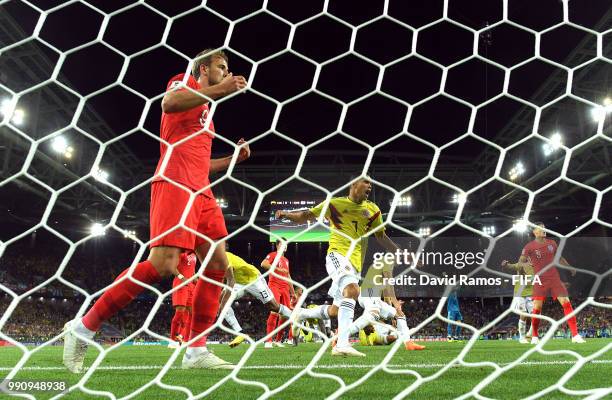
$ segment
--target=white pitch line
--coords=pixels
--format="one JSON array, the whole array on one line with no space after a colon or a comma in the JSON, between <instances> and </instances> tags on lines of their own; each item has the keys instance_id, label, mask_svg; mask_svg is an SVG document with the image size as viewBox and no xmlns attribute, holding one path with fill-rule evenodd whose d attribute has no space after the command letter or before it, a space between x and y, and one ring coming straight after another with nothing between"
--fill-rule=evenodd
<instances>
[{"instance_id":1,"label":"white pitch line","mask_svg":"<svg viewBox=\"0 0 612 400\"><path fill-rule=\"evenodd\" d=\"M95 369L102 371L125 370L160 370L164 367L161 365L127 365L123 366L101 366ZM372 364L368 365L360 364L332 364L330 365L318 365L313 368L318 369L349 369L353 368L358 369L369 369L380 366L377 364ZM252 370L265 369L303 369L306 365L255 365L253 366L244 366L240 369ZM388 364L387 367L400 369L411 368L442 368L448 364L438 363L436 364ZM518 365L564 365L575 364L576 361L565 360L563 361L531 361L519 363ZM65 370L65 368L57 366L43 367L38 367L34 366L21 368L22 371L42 371ZM612 360L594 360L587 363L596 364L611 364ZM5 367L0 367L0 371L9 371L13 368ZM472 367L456 364L452 366L455 367L471 368ZM498 363L499 366L505 366L511 363ZM171 367L171 369L180 369L180 367Z\"/></svg>"}]
</instances>

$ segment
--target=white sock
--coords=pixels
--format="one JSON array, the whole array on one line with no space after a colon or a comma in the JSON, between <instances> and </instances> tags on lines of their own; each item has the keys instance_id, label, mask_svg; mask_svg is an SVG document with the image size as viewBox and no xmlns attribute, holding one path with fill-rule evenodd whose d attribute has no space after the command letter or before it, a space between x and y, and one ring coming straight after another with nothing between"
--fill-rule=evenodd
<instances>
[{"instance_id":1,"label":"white sock","mask_svg":"<svg viewBox=\"0 0 612 400\"><path fill-rule=\"evenodd\" d=\"M77 334L89 339L93 339L93 336L94 338L96 332L90 330L86 327L84 325L81 318L76 323L74 327L74 330Z\"/></svg>"},{"instance_id":2,"label":"white sock","mask_svg":"<svg viewBox=\"0 0 612 400\"><path fill-rule=\"evenodd\" d=\"M338 336L337 345L335 345L339 348L346 347L350 346L349 342L350 326L352 324L354 316L354 310L356 302L353 298L344 298L341 302L338 313Z\"/></svg>"},{"instance_id":3,"label":"white sock","mask_svg":"<svg viewBox=\"0 0 612 400\"><path fill-rule=\"evenodd\" d=\"M365 313L358 318L350 325L349 330L349 336L351 336L358 333L359 331L375 321L374 317L370 313L366 312L363 312Z\"/></svg>"},{"instance_id":4,"label":"white sock","mask_svg":"<svg viewBox=\"0 0 612 400\"><path fill-rule=\"evenodd\" d=\"M299 320L310 319L316 319L320 318L329 319L328 309L329 305L321 305L311 308L304 308L300 309L299 314Z\"/></svg>"},{"instance_id":5,"label":"white sock","mask_svg":"<svg viewBox=\"0 0 612 400\"><path fill-rule=\"evenodd\" d=\"M519 319L518 324L518 330L520 339L522 339L525 337L526 323L524 320Z\"/></svg>"},{"instance_id":6,"label":"white sock","mask_svg":"<svg viewBox=\"0 0 612 400\"><path fill-rule=\"evenodd\" d=\"M278 313L282 316L286 318L290 318L291 316L292 311L287 307L281 304L280 306L279 304L279 309Z\"/></svg>"},{"instance_id":7,"label":"white sock","mask_svg":"<svg viewBox=\"0 0 612 400\"><path fill-rule=\"evenodd\" d=\"M397 327L399 331L400 337L403 341L405 341L410 340L409 327L408 329L406 318L404 317L396 317Z\"/></svg>"},{"instance_id":8,"label":"white sock","mask_svg":"<svg viewBox=\"0 0 612 400\"><path fill-rule=\"evenodd\" d=\"M533 331L532 327L534 326L530 325L529 332L528 330L527 335L533 335Z\"/></svg>"},{"instance_id":9,"label":"white sock","mask_svg":"<svg viewBox=\"0 0 612 400\"><path fill-rule=\"evenodd\" d=\"M225 317L225 321L229 324L232 329L237 332L241 332L242 330L241 326L237 320L235 316L235 314L232 308L233 307L228 307L226 313Z\"/></svg>"},{"instance_id":10,"label":"white sock","mask_svg":"<svg viewBox=\"0 0 612 400\"><path fill-rule=\"evenodd\" d=\"M201 346L203 347L188 347L185 354L188 358L196 357L203 353L207 352L208 351L206 346Z\"/></svg>"}]
</instances>

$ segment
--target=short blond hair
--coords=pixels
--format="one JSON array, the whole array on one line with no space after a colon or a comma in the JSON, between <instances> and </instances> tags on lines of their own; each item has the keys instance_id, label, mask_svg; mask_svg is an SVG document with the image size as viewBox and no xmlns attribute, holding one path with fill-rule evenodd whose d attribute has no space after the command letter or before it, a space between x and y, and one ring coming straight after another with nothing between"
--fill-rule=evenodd
<instances>
[{"instance_id":1,"label":"short blond hair","mask_svg":"<svg viewBox=\"0 0 612 400\"><path fill-rule=\"evenodd\" d=\"M222 50L216 50L209 48L202 51L196 55L194 63L192 69L192 74L195 79L199 79L200 75L200 67L203 65L209 67L214 57L219 57L223 58L228 63L228 57L226 53Z\"/></svg>"}]
</instances>

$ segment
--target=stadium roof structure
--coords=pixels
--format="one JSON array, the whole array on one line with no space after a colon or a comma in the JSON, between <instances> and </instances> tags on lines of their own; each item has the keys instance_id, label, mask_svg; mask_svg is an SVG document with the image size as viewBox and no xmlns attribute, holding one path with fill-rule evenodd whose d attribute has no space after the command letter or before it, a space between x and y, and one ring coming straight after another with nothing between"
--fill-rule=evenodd
<instances>
[{"instance_id":1,"label":"stadium roof structure","mask_svg":"<svg viewBox=\"0 0 612 400\"><path fill-rule=\"evenodd\" d=\"M236 166L232 175L236 180L224 180L214 189L217 196L228 199L227 219L230 229L246 223L258 195L237 181L265 190L293 174L301 152L297 146L272 144L283 139L273 135L252 146L253 158L246 164ZM589 107L573 99L561 96L567 86L567 73L558 67L531 95L530 102L540 105L560 96L560 100L547 106L540 121L540 133L546 137L544 130L563 132L567 146L574 146L594 135L596 127L588 114ZM360 171L367 156L367 149L343 137L336 137L328 143L313 147L306 156L301 176L330 190L343 186L351 176ZM421 179L430 171L434 151L411 138L375 151L369 173L375 180L401 191ZM466 190L491 177L498 166L499 151L473 138L467 138L441 153L433 175ZM51 141L41 143L28 170L32 176L57 190L89 173L99 150L94 142L73 129L67 129L62 133L70 139L76 153L69 161L47 149ZM150 178L155 167L158 143L137 131L132 138L115 142L106 148L100 165L110 172L112 183L125 191ZM38 139L70 124L80 100L56 82L42 85L22 97L19 104L28 109L28 124L23 130L33 139ZM58 54L35 39L2 53L0 83L16 91L38 85L52 75ZM119 200L119 194L94 178L90 178L60 195L52 214L53 218L67 222L79 217L92 220L108 219ZM497 181L469 196L464 213L465 220L476 225L491 221L504 221L508 224L525 210L526 196L523 191ZM430 180L409 191L418 200L412 209L397 209L394 222L415 229L420 223L445 224L454 217L456 205L449 201L454 191ZM593 193L567 182L560 182L538 195L533 207L538 216L551 218L561 212L572 223L591 214ZM33 179L21 176L0 187L4 204L11 208L7 220L20 224L37 222L51 194ZM610 185L610 141L593 140L574 150L568 177L601 190ZM522 159L535 173L519 184L533 191L558 176L563 162L562 151L554 157L541 157L540 139L531 139L507 153L501 173L505 174L510 161ZM572 93L598 103L611 92L611 64L596 61L580 68L574 73ZM478 136L504 147L520 141L533 130L534 107L518 105L508 123L485 131ZM30 144L6 124L0 127L2 161L0 178L4 179L20 170L27 156ZM104 143L120 134L93 104L87 101L76 126ZM148 225L148 189L144 188L129 195L119 218L125 228ZM0 47L29 36L9 11L0 14ZM597 43L586 33L583 40L559 63L568 66L580 65L595 56ZM271 193L266 199L291 196L323 198L323 192L294 179L281 190ZM390 204L393 192L380 188L374 190L373 199L380 204ZM612 26L612 8L596 23L596 29ZM603 42L603 56L612 56L612 39ZM504 102L497 108L479 108L478 112L495 114L506 107ZM60 72L57 79L68 87L76 87ZM498 40L494 31L491 36L483 39L485 47ZM605 121L604 134L610 136L610 118ZM261 213L257 220L265 225L267 216ZM293 139L309 141L301 132ZM492 116L493 123L509 119ZM448 142L455 138L435 134ZM154 128L157 120L155 113L150 119ZM386 123L383 117L373 125Z\"/></svg>"}]
</instances>

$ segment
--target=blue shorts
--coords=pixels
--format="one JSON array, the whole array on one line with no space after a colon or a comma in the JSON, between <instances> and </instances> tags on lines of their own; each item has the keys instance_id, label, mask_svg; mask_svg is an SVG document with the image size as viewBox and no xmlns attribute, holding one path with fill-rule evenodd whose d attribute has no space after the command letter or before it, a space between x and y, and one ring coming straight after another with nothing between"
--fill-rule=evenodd
<instances>
[{"instance_id":1,"label":"blue shorts","mask_svg":"<svg viewBox=\"0 0 612 400\"><path fill-rule=\"evenodd\" d=\"M450 320L457 321L462 321L463 319L462 315L460 311L449 311L448 314L447 318Z\"/></svg>"}]
</instances>

